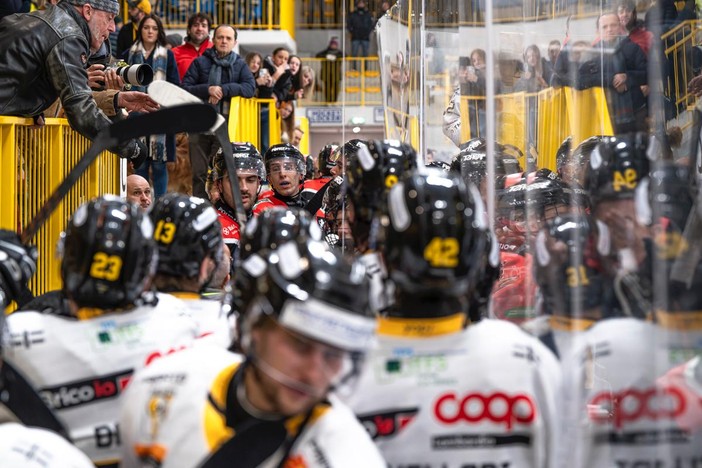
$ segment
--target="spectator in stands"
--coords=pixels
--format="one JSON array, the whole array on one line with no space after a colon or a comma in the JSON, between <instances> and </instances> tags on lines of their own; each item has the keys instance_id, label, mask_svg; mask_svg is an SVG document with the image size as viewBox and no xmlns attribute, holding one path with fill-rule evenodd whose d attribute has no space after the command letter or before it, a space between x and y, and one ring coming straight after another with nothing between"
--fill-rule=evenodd
<instances>
[{"instance_id":1,"label":"spectator in stands","mask_svg":"<svg viewBox=\"0 0 702 468\"><path fill-rule=\"evenodd\" d=\"M182 35L177 33L173 33L166 36L166 43L167 41L166 47L171 50L182 45L183 43L183 39Z\"/></svg>"},{"instance_id":2,"label":"spectator in stands","mask_svg":"<svg viewBox=\"0 0 702 468\"><path fill-rule=\"evenodd\" d=\"M486 94L486 78L485 74L486 62L486 52L482 49L475 49L471 52L470 57L459 57L459 77L460 91L462 96L470 96L469 101L469 118L471 137L485 136L485 101L483 98Z\"/></svg>"},{"instance_id":3,"label":"spectator in stands","mask_svg":"<svg viewBox=\"0 0 702 468\"><path fill-rule=\"evenodd\" d=\"M521 76L514 85L514 91L519 92L523 91L529 93L534 93L546 88L549 86L550 76L546 76L539 49L537 45L533 44L526 48L524 55L524 69Z\"/></svg>"},{"instance_id":4,"label":"spectator in stands","mask_svg":"<svg viewBox=\"0 0 702 468\"><path fill-rule=\"evenodd\" d=\"M123 26L120 30L117 40L117 46L114 52L116 57L121 58L126 58L130 48L137 40L137 33L140 23L145 16L151 14L151 3L147 0L133 0L128 2L128 9L129 17L131 21Z\"/></svg>"},{"instance_id":5,"label":"spectator in stands","mask_svg":"<svg viewBox=\"0 0 702 468\"><path fill-rule=\"evenodd\" d=\"M294 100L286 100L278 102L278 108L281 119L281 140L284 142L290 142L294 132L295 124L295 115Z\"/></svg>"},{"instance_id":6,"label":"spectator in stands","mask_svg":"<svg viewBox=\"0 0 702 468\"><path fill-rule=\"evenodd\" d=\"M154 71L153 81L165 80L180 87L180 80L174 54L167 46L164 27L159 17L152 14L144 16L139 25L137 40L129 50L127 62L131 65L147 63ZM167 162L175 162L176 157L175 136L171 135L151 135L145 138L149 152L149 156L136 173L149 180L149 169L151 169L151 179L154 185L155 197L159 198L166 193L168 184ZM134 88L144 91L147 89L138 86Z\"/></svg>"},{"instance_id":7,"label":"spectator in stands","mask_svg":"<svg viewBox=\"0 0 702 468\"><path fill-rule=\"evenodd\" d=\"M173 51L181 80L183 79L191 63L198 57L202 56L204 51L212 47L213 45L209 38L209 34L211 23L209 16L201 13L196 13L188 18L187 31L184 44L174 48Z\"/></svg>"},{"instance_id":8,"label":"spectator in stands","mask_svg":"<svg viewBox=\"0 0 702 468\"><path fill-rule=\"evenodd\" d=\"M274 50L272 55L265 58L262 66L267 69L273 80L273 86L272 90L273 96L278 102L288 99L289 94L291 94L292 86L292 75L288 61L290 54L288 50L282 46Z\"/></svg>"},{"instance_id":9,"label":"spectator in stands","mask_svg":"<svg viewBox=\"0 0 702 468\"><path fill-rule=\"evenodd\" d=\"M296 55L290 55L288 62L290 67L291 81L291 85L292 85L290 94L288 95L288 99L298 99L302 96L301 77L301 59Z\"/></svg>"},{"instance_id":10,"label":"spectator in stands","mask_svg":"<svg viewBox=\"0 0 702 468\"><path fill-rule=\"evenodd\" d=\"M252 52L247 55L245 60L253 75L256 83L255 97L262 99L271 99L273 96L273 79L268 69L262 67L263 59L262 55L257 52ZM269 105L266 103L261 103L261 110L259 119L260 127L260 145L261 151L265 153L269 146Z\"/></svg>"},{"instance_id":11,"label":"spectator in stands","mask_svg":"<svg viewBox=\"0 0 702 468\"><path fill-rule=\"evenodd\" d=\"M320 78L324 85L324 94L326 103L332 103L336 102L339 88L339 84L341 77L341 65L344 54L339 48L339 44L338 37L334 36L331 39L326 49L316 54L316 58L322 58Z\"/></svg>"},{"instance_id":12,"label":"spectator in stands","mask_svg":"<svg viewBox=\"0 0 702 468\"><path fill-rule=\"evenodd\" d=\"M148 181L138 174L132 174L127 177L126 200L140 206L142 210L147 210L153 202L151 188Z\"/></svg>"},{"instance_id":13,"label":"spectator in stands","mask_svg":"<svg viewBox=\"0 0 702 468\"><path fill-rule=\"evenodd\" d=\"M290 142L293 146L299 150L300 143L304 135L304 131L298 126L296 126L293 131L292 137Z\"/></svg>"},{"instance_id":14,"label":"spectator in stands","mask_svg":"<svg viewBox=\"0 0 702 468\"><path fill-rule=\"evenodd\" d=\"M366 7L366 0L356 0L355 9L347 18L347 29L351 36L352 56L357 57L367 57L369 52L370 36L375 24L374 19Z\"/></svg>"},{"instance_id":15,"label":"spectator in stands","mask_svg":"<svg viewBox=\"0 0 702 468\"><path fill-rule=\"evenodd\" d=\"M548 46L547 53L547 57L543 58L542 61L545 73L545 75L549 77L548 83L550 83L550 79L552 78L554 71L558 55L561 49L561 44L559 40L551 40Z\"/></svg>"},{"instance_id":16,"label":"spectator in stands","mask_svg":"<svg viewBox=\"0 0 702 468\"><path fill-rule=\"evenodd\" d=\"M84 68L91 53L97 51L114 28L114 18L120 9L117 0L65 0L56 6L27 14L5 17L0 24L0 115L31 117L39 124L43 123L43 112L60 96L63 107L71 127L88 139L94 139L99 132L112 123L103 112L99 110L88 86L88 76ZM137 168L145 156L143 145L132 140L122 143L113 150L123 157L129 158ZM147 95L138 95L136 105L146 111L155 110ZM117 103L125 97L118 93L114 98Z\"/></svg>"},{"instance_id":17,"label":"spectator in stands","mask_svg":"<svg viewBox=\"0 0 702 468\"><path fill-rule=\"evenodd\" d=\"M30 0L4 0L0 5L0 19L6 16L17 13L26 13L30 11L31 5Z\"/></svg>"},{"instance_id":18,"label":"spectator in stands","mask_svg":"<svg viewBox=\"0 0 702 468\"><path fill-rule=\"evenodd\" d=\"M628 33L629 39L640 47L647 56L651 47L653 36L651 32L645 29L644 22L637 19L636 5L633 0L621 0L617 7L617 14L621 25Z\"/></svg>"},{"instance_id":19,"label":"spectator in stands","mask_svg":"<svg viewBox=\"0 0 702 468\"><path fill-rule=\"evenodd\" d=\"M567 86L574 86L577 81L577 75L580 65L589 59L591 48L591 43L582 40L571 43L569 42L565 43L562 49L558 54L551 78L550 85L554 87Z\"/></svg>"},{"instance_id":20,"label":"spectator in stands","mask_svg":"<svg viewBox=\"0 0 702 468\"><path fill-rule=\"evenodd\" d=\"M630 40L620 23L616 13L604 13L598 18L597 23L599 40L593 46L593 57L580 66L578 73L578 88L601 87L605 89L610 114L615 133L619 134L635 131L647 131L647 101L640 87L647 84L647 62L645 54L640 47Z\"/></svg>"},{"instance_id":21,"label":"spectator in stands","mask_svg":"<svg viewBox=\"0 0 702 468\"><path fill-rule=\"evenodd\" d=\"M214 32L214 47L206 50L203 55L195 59L190 66L183 80L183 88L201 99L206 100L212 105L228 120L229 114L229 106L231 98L239 96L246 98L253 97L256 86L253 75L243 59L233 51L236 44L237 34L236 30L230 25L219 25ZM190 138L190 158L192 170L193 186L193 195L203 198L208 197L205 188L205 179L211 159L220 148L216 136L201 134L197 135L193 134Z\"/></svg>"},{"instance_id":22,"label":"spectator in stands","mask_svg":"<svg viewBox=\"0 0 702 468\"><path fill-rule=\"evenodd\" d=\"M117 42L119 33L124 25L123 18L119 15L115 17L115 31L109 33L109 40L111 49L111 53L113 57L117 58Z\"/></svg>"},{"instance_id":23,"label":"spectator in stands","mask_svg":"<svg viewBox=\"0 0 702 468\"><path fill-rule=\"evenodd\" d=\"M306 66L302 66L300 73L301 79L300 79L302 87L300 97L298 97L298 101L303 101L305 100L312 101L314 97L315 83L315 72L310 66Z\"/></svg>"}]
</instances>

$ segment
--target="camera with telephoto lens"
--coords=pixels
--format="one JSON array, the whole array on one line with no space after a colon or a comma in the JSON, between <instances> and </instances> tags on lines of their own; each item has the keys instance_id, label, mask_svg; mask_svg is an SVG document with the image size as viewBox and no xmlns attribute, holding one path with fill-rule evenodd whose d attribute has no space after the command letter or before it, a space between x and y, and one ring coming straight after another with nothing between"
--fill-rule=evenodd
<instances>
[{"instance_id":1,"label":"camera with telephoto lens","mask_svg":"<svg viewBox=\"0 0 702 468\"><path fill-rule=\"evenodd\" d=\"M137 86L148 86L153 80L153 69L147 64L124 65L122 63L108 67L116 70L117 75L121 77L125 84Z\"/></svg>"}]
</instances>

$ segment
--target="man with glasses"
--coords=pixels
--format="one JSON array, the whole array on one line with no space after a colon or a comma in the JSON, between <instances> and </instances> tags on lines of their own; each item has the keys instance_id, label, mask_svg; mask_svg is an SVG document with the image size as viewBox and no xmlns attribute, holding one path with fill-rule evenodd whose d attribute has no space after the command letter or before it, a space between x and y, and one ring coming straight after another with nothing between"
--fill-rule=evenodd
<instances>
[{"instance_id":1,"label":"man with glasses","mask_svg":"<svg viewBox=\"0 0 702 468\"><path fill-rule=\"evenodd\" d=\"M264 156L264 162L268 180L271 190L264 194L253 207L253 214L258 215L263 211L274 206L286 206L303 208L316 192L303 190L303 184L306 171L306 160L300 151L290 144L279 144L271 146Z\"/></svg>"}]
</instances>

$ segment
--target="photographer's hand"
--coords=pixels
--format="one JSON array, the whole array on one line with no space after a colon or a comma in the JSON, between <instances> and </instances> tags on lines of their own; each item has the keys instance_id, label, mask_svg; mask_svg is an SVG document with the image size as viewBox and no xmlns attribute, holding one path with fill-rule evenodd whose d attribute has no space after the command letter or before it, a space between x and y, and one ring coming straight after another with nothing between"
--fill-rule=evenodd
<instances>
[{"instance_id":1,"label":"photographer's hand","mask_svg":"<svg viewBox=\"0 0 702 468\"><path fill-rule=\"evenodd\" d=\"M121 90L124 86L124 82L122 78L117 75L116 69L108 69L104 71L105 81L105 85L106 89L110 89Z\"/></svg>"},{"instance_id":2,"label":"photographer's hand","mask_svg":"<svg viewBox=\"0 0 702 468\"><path fill-rule=\"evenodd\" d=\"M118 103L119 107L122 107L129 111L141 112L146 113L155 111L159 109L159 104L152 99L148 94L136 91L118 92Z\"/></svg>"},{"instance_id":3,"label":"photographer's hand","mask_svg":"<svg viewBox=\"0 0 702 468\"><path fill-rule=\"evenodd\" d=\"M94 64L87 68L88 82L88 86L91 88L102 88L105 83L105 76L104 65L100 64Z\"/></svg>"}]
</instances>

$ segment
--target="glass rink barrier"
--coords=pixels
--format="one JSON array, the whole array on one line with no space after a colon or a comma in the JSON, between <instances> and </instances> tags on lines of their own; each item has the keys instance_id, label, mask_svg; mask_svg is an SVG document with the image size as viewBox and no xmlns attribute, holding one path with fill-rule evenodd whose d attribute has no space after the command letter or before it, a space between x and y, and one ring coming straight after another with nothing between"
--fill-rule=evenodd
<instances>
[{"instance_id":1,"label":"glass rink barrier","mask_svg":"<svg viewBox=\"0 0 702 468\"><path fill-rule=\"evenodd\" d=\"M702 175L701 116L695 95L702 87L695 79L702 66L699 23L692 4L664 2L555 2L399 0L378 23L376 29L386 137L414 145L420 167L440 160L476 188L485 206L485 219L499 251L499 271L484 312L473 319L508 321L535 337L557 357L558 377L538 384L509 380L510 362L487 370L481 358L467 372L483 389L466 393L454 385L431 401L435 428L432 439L414 453L416 466L516 467L521 466L588 467L702 467L702 209L698 187ZM411 461L379 442L391 466L409 466ZM473 431L471 425L485 418L504 422L483 433ZM449 261L452 247L443 241L432 254ZM508 332L491 335L493 341L512 347ZM538 392L552 395L553 408L541 402ZM534 366L538 358L522 360L522 366ZM439 365L427 358L425 366Z\"/></svg>"}]
</instances>

